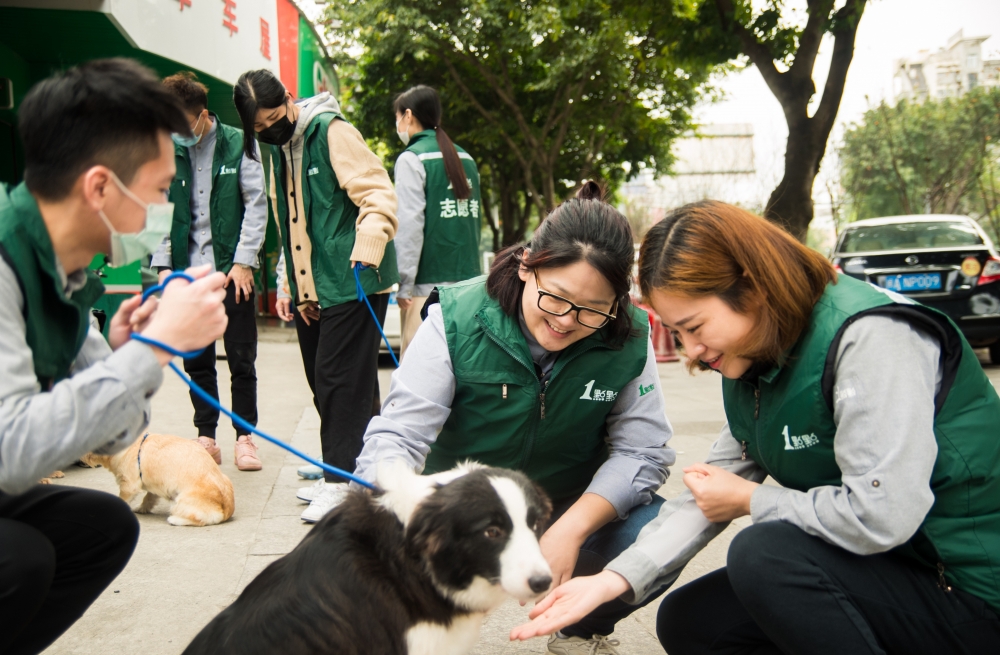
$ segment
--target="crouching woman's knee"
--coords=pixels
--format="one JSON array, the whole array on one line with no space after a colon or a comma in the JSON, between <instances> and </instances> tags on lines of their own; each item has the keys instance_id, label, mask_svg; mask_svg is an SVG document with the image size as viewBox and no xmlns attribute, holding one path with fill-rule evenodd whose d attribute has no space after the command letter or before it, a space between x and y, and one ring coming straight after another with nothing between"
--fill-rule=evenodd
<instances>
[{"instance_id":1,"label":"crouching woman's knee","mask_svg":"<svg viewBox=\"0 0 1000 655\"><path fill-rule=\"evenodd\" d=\"M733 590L744 603L768 590L782 578L782 572L789 569L789 565L801 558L805 552L806 542L811 538L799 528L781 521L769 521L749 526L736 535L730 545L727 558L727 571Z\"/></svg>"}]
</instances>

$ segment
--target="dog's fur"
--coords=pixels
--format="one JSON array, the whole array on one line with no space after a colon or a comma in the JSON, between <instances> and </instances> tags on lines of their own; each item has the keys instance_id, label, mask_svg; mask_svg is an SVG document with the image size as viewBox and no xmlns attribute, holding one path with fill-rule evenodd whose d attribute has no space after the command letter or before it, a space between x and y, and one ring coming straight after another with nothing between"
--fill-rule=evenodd
<instances>
[{"instance_id":1,"label":"dog's fur","mask_svg":"<svg viewBox=\"0 0 1000 655\"><path fill-rule=\"evenodd\" d=\"M545 494L521 473L466 463L457 469L432 476L419 476L401 466L379 467L378 483L384 493L372 495L356 490L319 522L293 551L264 570L231 605L206 626L186 649L184 655L264 654L303 655L462 655L474 648L484 616L510 596L526 602L549 590L552 575L537 543L552 510Z\"/></svg>"},{"instance_id":2,"label":"dog's fur","mask_svg":"<svg viewBox=\"0 0 1000 655\"><path fill-rule=\"evenodd\" d=\"M91 454L85 455L81 460L92 466L102 466L114 474L118 484L120 497L129 503L144 490L146 494L136 512L150 513L160 498L174 502L167 522L176 526L202 526L218 524L232 517L235 508L233 484L200 443L171 435L150 433L146 439L139 438L127 449L112 456ZM140 447L141 451L141 480L139 468Z\"/></svg>"}]
</instances>

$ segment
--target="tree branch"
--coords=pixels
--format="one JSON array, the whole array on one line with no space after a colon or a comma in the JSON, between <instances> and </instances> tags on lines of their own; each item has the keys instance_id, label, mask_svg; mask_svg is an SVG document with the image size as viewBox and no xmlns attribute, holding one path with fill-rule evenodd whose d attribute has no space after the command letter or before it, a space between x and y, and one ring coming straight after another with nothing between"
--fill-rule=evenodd
<instances>
[{"instance_id":1,"label":"tree branch","mask_svg":"<svg viewBox=\"0 0 1000 655\"><path fill-rule=\"evenodd\" d=\"M836 12L835 17L838 27L850 20L848 29L839 29L835 34L834 47L829 70L822 98L813 118L819 125L819 129L827 136L832 128L842 99L847 73L853 58L854 48L858 26L866 5L866 0L848 0L844 7Z\"/></svg>"},{"instance_id":2,"label":"tree branch","mask_svg":"<svg viewBox=\"0 0 1000 655\"><path fill-rule=\"evenodd\" d=\"M716 5L722 24L723 29L731 32L739 38L743 51L750 59L753 64L757 67L769 88L779 101L784 105L787 92L784 75L777 70L770 52L762 44L757 41L756 37L735 19L735 10L732 0L716 0Z\"/></svg>"}]
</instances>

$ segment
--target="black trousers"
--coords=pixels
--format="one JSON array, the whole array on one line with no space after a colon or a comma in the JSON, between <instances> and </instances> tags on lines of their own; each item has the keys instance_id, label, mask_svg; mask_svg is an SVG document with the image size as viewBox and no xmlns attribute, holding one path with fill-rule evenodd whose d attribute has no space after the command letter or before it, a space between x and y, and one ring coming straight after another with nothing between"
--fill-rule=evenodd
<instances>
[{"instance_id":1,"label":"black trousers","mask_svg":"<svg viewBox=\"0 0 1000 655\"><path fill-rule=\"evenodd\" d=\"M658 613L657 634L668 655L713 654L752 654L853 655L878 654L920 655L991 655L1000 652L1000 618L981 599L957 589L946 591L938 586L936 572L891 553L857 556L784 522L768 522L745 528L731 543L726 567L679 588L664 598Z\"/></svg>"},{"instance_id":2,"label":"black trousers","mask_svg":"<svg viewBox=\"0 0 1000 655\"><path fill-rule=\"evenodd\" d=\"M350 472L355 470L356 460L363 446L363 438L370 418L379 413L380 397L378 378L378 354L380 339L379 330L365 303L352 301L321 310L320 320L307 327L297 314L296 323L306 375L314 394L314 400L321 417L321 443L324 462ZM374 294L367 297L381 325L385 322L389 294ZM344 482L339 478L325 472L327 482Z\"/></svg>"},{"instance_id":3,"label":"black trousers","mask_svg":"<svg viewBox=\"0 0 1000 655\"><path fill-rule=\"evenodd\" d=\"M0 492L0 655L19 655L39 653L52 643L76 621L124 568L131 556L138 538L139 525L129 506L117 497L98 491L61 486L37 485L23 494L11 495Z\"/></svg>"},{"instance_id":4,"label":"black trousers","mask_svg":"<svg viewBox=\"0 0 1000 655\"><path fill-rule=\"evenodd\" d=\"M257 348L257 335L255 294L251 293L249 300L244 298L237 304L235 300L236 284L230 283L226 290L225 306L228 319L228 324L223 338L231 379L232 410L252 425L257 425L257 381L255 367ZM194 382L215 398L219 399L216 364L216 349L214 341L198 357L184 361L184 369ZM195 410L194 423L199 435L215 438L220 412L191 392L190 397ZM233 424L237 437L250 433L246 430Z\"/></svg>"}]
</instances>

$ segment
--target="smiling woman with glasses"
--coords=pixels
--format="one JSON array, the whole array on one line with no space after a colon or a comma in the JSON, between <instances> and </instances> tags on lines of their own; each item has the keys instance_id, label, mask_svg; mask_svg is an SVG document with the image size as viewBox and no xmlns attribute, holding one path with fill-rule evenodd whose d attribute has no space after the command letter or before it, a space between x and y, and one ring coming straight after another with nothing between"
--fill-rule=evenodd
<instances>
[{"instance_id":1,"label":"smiling woman with glasses","mask_svg":"<svg viewBox=\"0 0 1000 655\"><path fill-rule=\"evenodd\" d=\"M634 242L627 218L600 199L601 189L591 181L572 199L557 207L538 227L530 244L519 244L499 253L488 275L438 289L424 308L426 316L395 375L380 416L371 421L355 474L373 480L377 462L397 458L426 473L445 470L466 459L523 471L547 492L554 502L553 523L540 539L555 585L581 574L595 573L616 556L655 514L663 499L654 495L674 461L674 453L666 444L671 434L658 388L658 374L648 332L648 316L630 303ZM618 621L638 609L615 599L549 639L549 653L609 655L618 652L608 638Z\"/></svg>"},{"instance_id":2,"label":"smiling woman with glasses","mask_svg":"<svg viewBox=\"0 0 1000 655\"><path fill-rule=\"evenodd\" d=\"M571 301L561 296L544 290L539 282L537 269L534 273L538 296L538 308L551 315L562 317L573 311L577 313L576 319L582 326L594 329L600 329L616 318L615 311L617 307L617 300L615 303L611 313L606 313L590 307L576 305Z\"/></svg>"}]
</instances>

